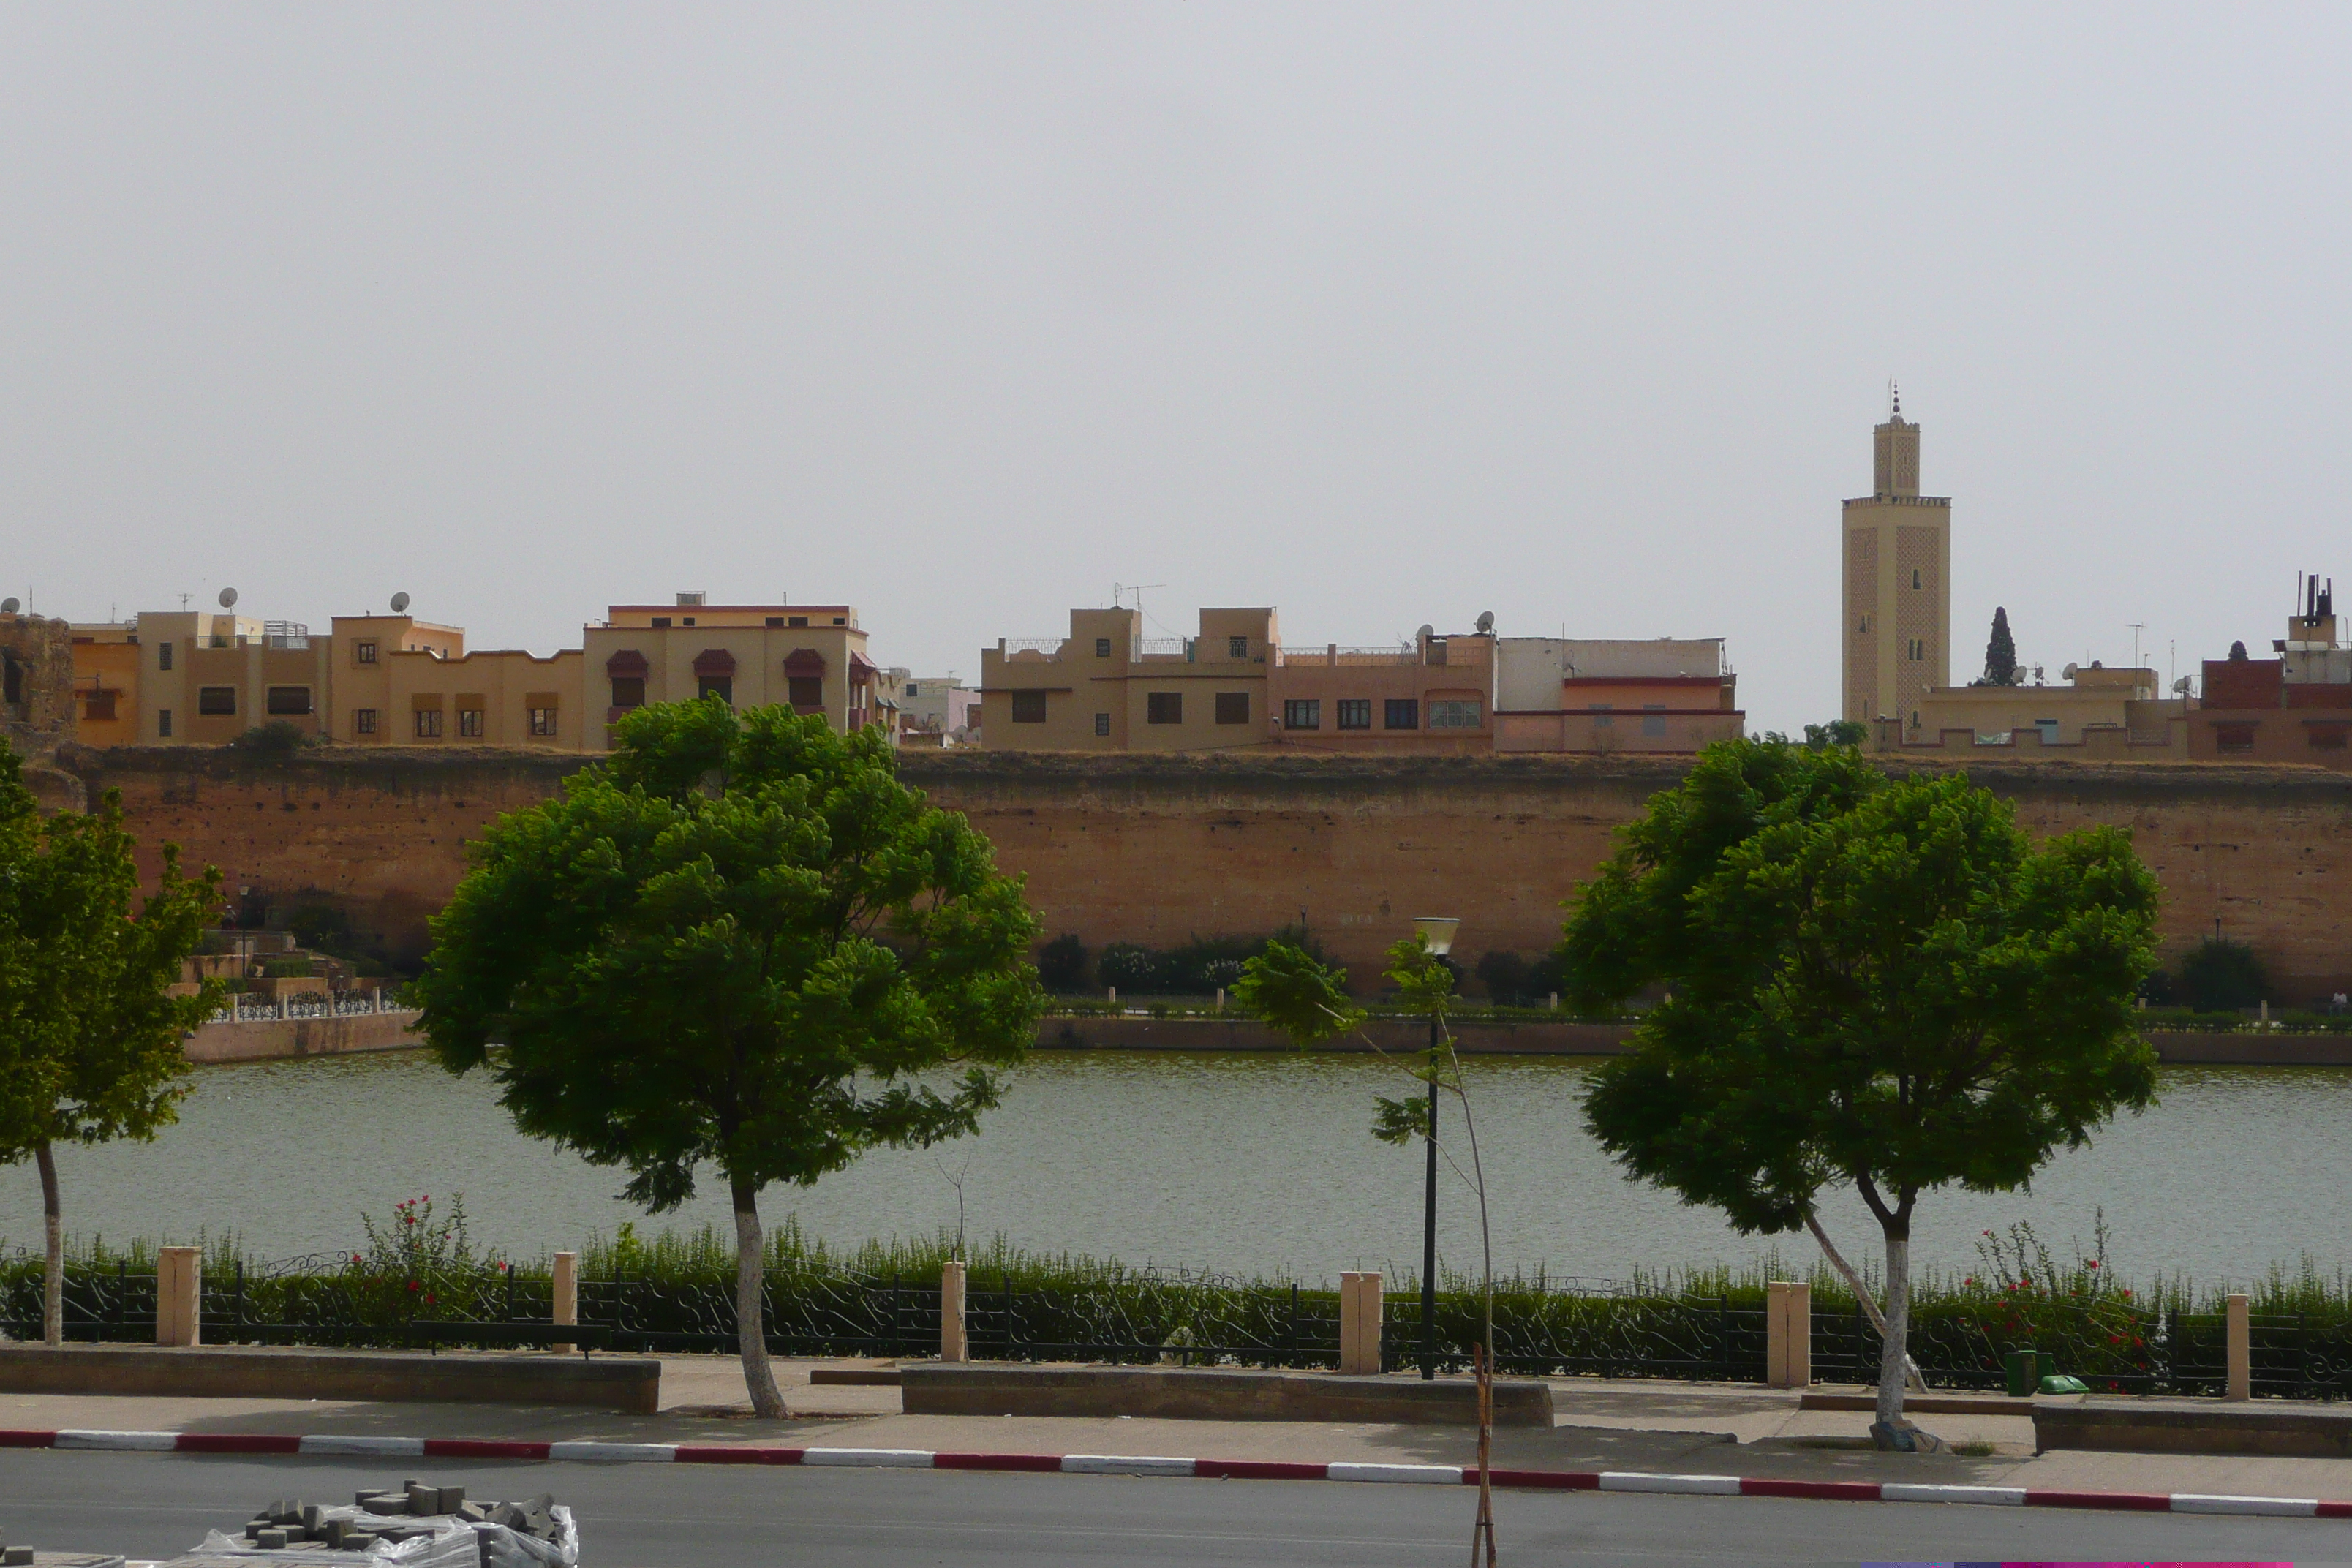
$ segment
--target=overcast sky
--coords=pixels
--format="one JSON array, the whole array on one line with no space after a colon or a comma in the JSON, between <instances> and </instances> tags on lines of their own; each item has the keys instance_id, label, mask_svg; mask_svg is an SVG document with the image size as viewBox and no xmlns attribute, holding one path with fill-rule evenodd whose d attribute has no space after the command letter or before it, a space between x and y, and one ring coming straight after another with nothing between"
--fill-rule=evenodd
<instances>
[{"instance_id":1,"label":"overcast sky","mask_svg":"<svg viewBox=\"0 0 2352 1568\"><path fill-rule=\"evenodd\" d=\"M1976 673L1993 605L2006 605L2026 663L2130 658L2135 621L2158 670L2281 635L2298 569L2345 570L2349 10L2340 7L1922 7L990 4L961 6L8 5L0 16L0 584L47 614L92 619L241 590L241 611L316 626L403 591L479 647L560 647L605 605L705 588L714 599L855 603L880 661L977 679L982 643L1065 630L1066 611L1139 583L1154 636L1191 630L1197 605L1274 604L1292 642L1376 643L1494 611L1505 634L1726 637L1752 728L1790 728L1835 711L1839 499L1864 491L1890 374L1924 430L1925 489L1953 497L1957 679Z\"/></svg>"}]
</instances>

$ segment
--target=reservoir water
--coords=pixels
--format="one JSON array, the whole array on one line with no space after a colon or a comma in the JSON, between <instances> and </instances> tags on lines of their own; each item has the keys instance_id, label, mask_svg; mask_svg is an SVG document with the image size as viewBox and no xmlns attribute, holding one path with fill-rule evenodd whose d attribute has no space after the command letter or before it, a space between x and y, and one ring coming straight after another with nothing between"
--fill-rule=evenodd
<instances>
[{"instance_id":1,"label":"reservoir water","mask_svg":"<svg viewBox=\"0 0 2352 1568\"><path fill-rule=\"evenodd\" d=\"M1422 1157L1370 1139L1372 1096L1410 1087L1391 1067L1356 1056L1040 1053L1015 1074L1006 1102L976 1137L930 1152L881 1151L812 1189L769 1188L761 1209L835 1243L953 1228L961 1176L967 1229L1037 1249L1325 1280L1357 1266L1407 1270L1419 1256ZM67 1223L73 1235L182 1241L230 1230L265 1258L351 1248L362 1210L381 1217L404 1197L463 1194L476 1240L527 1258L611 1234L621 1224L726 1226L723 1190L711 1184L681 1213L654 1221L613 1196L626 1177L515 1133L483 1077L452 1079L417 1052L198 1068L179 1123L155 1142L58 1151ZM2060 1154L2029 1193L1983 1195L1950 1190L1922 1199L1913 1253L1922 1265L1969 1271L1979 1233L2025 1218L2055 1245L2089 1237L2102 1206L2112 1234L2111 1265L2130 1278L2182 1271L2203 1282L2242 1279L2307 1254L2330 1274L2352 1262L2352 1172L2342 1155L2352 1118L2352 1068L2167 1068L2159 1107L2110 1125L2089 1149ZM1591 1064L1559 1058L1486 1058L1469 1062L1488 1179L1497 1263L1563 1276L1622 1279L1637 1268L1748 1262L1773 1245L1800 1267L1815 1257L1808 1237L1743 1238L1713 1215L1624 1179L1580 1127L1577 1092ZM28 1164L0 1170L0 1240L39 1246L38 1182ZM1442 1192L1442 1254L1455 1268L1476 1265L1474 1202L1450 1177ZM1828 1204L1832 1231L1853 1257L1871 1248L1876 1229L1850 1191Z\"/></svg>"}]
</instances>

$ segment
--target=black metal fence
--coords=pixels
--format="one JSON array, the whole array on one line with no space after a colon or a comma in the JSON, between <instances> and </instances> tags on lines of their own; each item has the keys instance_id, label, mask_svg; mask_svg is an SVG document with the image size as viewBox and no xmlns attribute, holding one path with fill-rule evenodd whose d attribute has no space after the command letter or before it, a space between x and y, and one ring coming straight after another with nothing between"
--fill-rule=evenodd
<instances>
[{"instance_id":1,"label":"black metal fence","mask_svg":"<svg viewBox=\"0 0 2352 1568\"><path fill-rule=\"evenodd\" d=\"M982 1360L1331 1368L1339 1357L1337 1291L1149 1268L1064 1284L975 1272L967 1280L965 1320L970 1353ZM408 1279L371 1277L335 1256L206 1271L200 1310L206 1343L401 1345L410 1321L547 1324L552 1318L552 1282L546 1274L495 1265ZM1909 1348L1931 1387L2000 1389L2005 1351L2028 1345L2098 1392L2212 1396L2227 1390L2226 1325L2221 1314L2147 1310L2112 1300L2078 1307L2047 1302L2024 1320L1986 1304L1940 1300L1914 1312ZM1497 1293L1495 1329L1497 1370L1521 1375L1762 1382L1767 1335L1764 1310L1723 1297L1666 1296L1587 1286ZM770 1352L782 1355L929 1356L940 1346L939 1279L871 1276L846 1269L775 1266L766 1272L764 1311ZM579 1321L606 1329L612 1350L730 1352L737 1347L733 1281L618 1277L580 1281ZM2308 1314L2256 1314L2251 1321L2252 1391L2257 1397L2352 1398L2352 1321ZM69 1263L63 1281L67 1339L152 1343L158 1308L153 1267ZM1875 1384L1881 1342L1860 1309L1820 1307L1811 1315L1811 1365L1816 1381ZM1477 1293L1450 1289L1438 1295L1435 1360L1443 1371L1466 1369L1482 1323ZM42 1329L38 1260L21 1257L0 1268L0 1334L37 1340ZM1423 1342L1419 1295L1403 1291L1385 1297L1381 1364L1396 1371L1420 1364Z\"/></svg>"}]
</instances>

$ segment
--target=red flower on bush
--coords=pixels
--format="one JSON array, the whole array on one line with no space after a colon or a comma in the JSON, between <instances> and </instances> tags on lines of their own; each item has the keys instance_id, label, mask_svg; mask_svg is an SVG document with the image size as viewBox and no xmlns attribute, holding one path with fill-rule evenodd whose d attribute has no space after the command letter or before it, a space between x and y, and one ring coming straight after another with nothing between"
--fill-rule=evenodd
<instances>
[{"instance_id":1,"label":"red flower on bush","mask_svg":"<svg viewBox=\"0 0 2352 1568\"><path fill-rule=\"evenodd\" d=\"M411 1279L406 1282L406 1289L412 1292L419 1291L420 1286L418 1280Z\"/></svg>"}]
</instances>

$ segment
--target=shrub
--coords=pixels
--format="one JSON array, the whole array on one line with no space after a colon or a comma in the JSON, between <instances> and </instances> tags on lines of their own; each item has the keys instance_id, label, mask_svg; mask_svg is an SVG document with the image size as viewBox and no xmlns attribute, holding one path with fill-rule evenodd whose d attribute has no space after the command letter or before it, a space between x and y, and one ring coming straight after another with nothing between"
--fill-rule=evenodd
<instances>
[{"instance_id":1,"label":"shrub","mask_svg":"<svg viewBox=\"0 0 2352 1568\"><path fill-rule=\"evenodd\" d=\"M311 973L311 964L308 959L297 957L273 957L264 961L262 970L264 978L296 978L308 977Z\"/></svg>"},{"instance_id":2,"label":"shrub","mask_svg":"<svg viewBox=\"0 0 2352 1568\"><path fill-rule=\"evenodd\" d=\"M314 738L289 720L279 719L249 729L228 742L229 746L249 754L262 756L281 756L292 753L314 743Z\"/></svg>"},{"instance_id":3,"label":"shrub","mask_svg":"<svg viewBox=\"0 0 2352 1568\"><path fill-rule=\"evenodd\" d=\"M1531 963L1514 951L1491 951L1482 956L1474 970L1492 1002L1498 1006L1531 1006L1543 1005L1552 994L1561 989L1557 961L1548 954Z\"/></svg>"},{"instance_id":4,"label":"shrub","mask_svg":"<svg viewBox=\"0 0 2352 1568\"><path fill-rule=\"evenodd\" d=\"M2180 962L2179 988L2191 1006L2202 1012L2232 1011L2255 1005L2269 995L2269 986L2263 967L2251 948L2244 944L2210 937Z\"/></svg>"},{"instance_id":5,"label":"shrub","mask_svg":"<svg viewBox=\"0 0 2352 1568\"><path fill-rule=\"evenodd\" d=\"M1149 994L1160 986L1166 969L1162 955L1149 948L1135 943L1115 942L1101 948L1096 963L1096 978L1100 984L1139 994Z\"/></svg>"},{"instance_id":6,"label":"shrub","mask_svg":"<svg viewBox=\"0 0 2352 1568\"><path fill-rule=\"evenodd\" d=\"M1065 933L1045 943L1040 952L1036 962L1041 982L1049 992L1065 994L1087 990L1087 949L1075 933Z\"/></svg>"}]
</instances>

